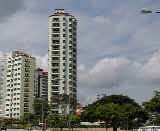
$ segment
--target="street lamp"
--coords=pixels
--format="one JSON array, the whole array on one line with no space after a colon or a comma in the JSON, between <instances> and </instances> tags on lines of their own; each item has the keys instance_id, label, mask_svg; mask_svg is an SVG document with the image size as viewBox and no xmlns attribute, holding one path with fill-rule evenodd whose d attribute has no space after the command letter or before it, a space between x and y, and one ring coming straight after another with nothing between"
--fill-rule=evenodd
<instances>
[{"instance_id":1,"label":"street lamp","mask_svg":"<svg viewBox=\"0 0 160 131\"><path fill-rule=\"evenodd\" d=\"M160 10L157 10L153 12L152 10L146 8L142 8L141 11L141 13L145 14L156 13L160 13Z\"/></svg>"}]
</instances>

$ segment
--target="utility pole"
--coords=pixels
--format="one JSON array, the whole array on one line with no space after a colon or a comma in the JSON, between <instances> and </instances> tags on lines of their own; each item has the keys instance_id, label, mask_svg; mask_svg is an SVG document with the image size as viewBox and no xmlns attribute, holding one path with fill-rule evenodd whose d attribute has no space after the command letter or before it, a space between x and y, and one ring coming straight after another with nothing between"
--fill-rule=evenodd
<instances>
[{"instance_id":1,"label":"utility pole","mask_svg":"<svg viewBox=\"0 0 160 131\"><path fill-rule=\"evenodd\" d=\"M43 108L43 102L42 105L42 131L46 130L44 128L44 108L43 110L44 106Z\"/></svg>"}]
</instances>

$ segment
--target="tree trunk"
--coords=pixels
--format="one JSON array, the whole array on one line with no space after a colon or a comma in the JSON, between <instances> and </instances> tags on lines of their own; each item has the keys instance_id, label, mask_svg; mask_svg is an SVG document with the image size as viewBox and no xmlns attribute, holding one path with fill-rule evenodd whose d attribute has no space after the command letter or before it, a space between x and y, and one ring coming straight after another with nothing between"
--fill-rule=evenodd
<instances>
[{"instance_id":1,"label":"tree trunk","mask_svg":"<svg viewBox=\"0 0 160 131\"><path fill-rule=\"evenodd\" d=\"M108 131L107 124L107 122L105 122L105 125L106 131Z\"/></svg>"},{"instance_id":2,"label":"tree trunk","mask_svg":"<svg viewBox=\"0 0 160 131\"><path fill-rule=\"evenodd\" d=\"M117 131L117 126L113 126L113 131Z\"/></svg>"}]
</instances>

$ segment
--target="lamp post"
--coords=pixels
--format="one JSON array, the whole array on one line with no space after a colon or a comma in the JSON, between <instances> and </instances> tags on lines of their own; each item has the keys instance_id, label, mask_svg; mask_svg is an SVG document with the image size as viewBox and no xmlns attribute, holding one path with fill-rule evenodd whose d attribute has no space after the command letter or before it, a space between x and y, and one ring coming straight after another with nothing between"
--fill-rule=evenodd
<instances>
[{"instance_id":1,"label":"lamp post","mask_svg":"<svg viewBox=\"0 0 160 131\"><path fill-rule=\"evenodd\" d=\"M149 9L145 8L142 8L141 11L142 14L147 14L156 13L160 13L160 10L153 11Z\"/></svg>"}]
</instances>

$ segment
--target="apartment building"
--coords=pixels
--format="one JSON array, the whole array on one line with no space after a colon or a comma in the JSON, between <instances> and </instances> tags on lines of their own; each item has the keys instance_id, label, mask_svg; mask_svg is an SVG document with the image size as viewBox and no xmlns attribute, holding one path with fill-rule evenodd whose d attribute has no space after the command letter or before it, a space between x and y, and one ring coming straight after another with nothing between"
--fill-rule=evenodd
<instances>
[{"instance_id":1,"label":"apartment building","mask_svg":"<svg viewBox=\"0 0 160 131\"><path fill-rule=\"evenodd\" d=\"M44 72L43 69L39 68L37 68L35 72L35 92L34 90L35 94L35 98L40 98L46 100L48 100L48 72Z\"/></svg>"},{"instance_id":2,"label":"apartment building","mask_svg":"<svg viewBox=\"0 0 160 131\"><path fill-rule=\"evenodd\" d=\"M77 89L77 21L75 17L70 14L65 12L64 9L55 9L55 12L51 15L49 17L49 28L48 26L49 34L49 46L48 51L49 49L48 56L49 56L48 60L48 100L49 102L52 106L52 111L55 112L62 114L68 114L71 112L76 111Z\"/></svg>"},{"instance_id":3,"label":"apartment building","mask_svg":"<svg viewBox=\"0 0 160 131\"><path fill-rule=\"evenodd\" d=\"M2 61L1 81L1 85L2 91L1 89L2 103L3 103L2 108L2 113L3 113L5 117L12 118L19 118L24 116L28 114L29 113L33 113L33 107L34 91L34 87L35 67L35 58L29 55L22 51L13 51L4 55Z\"/></svg>"}]
</instances>

